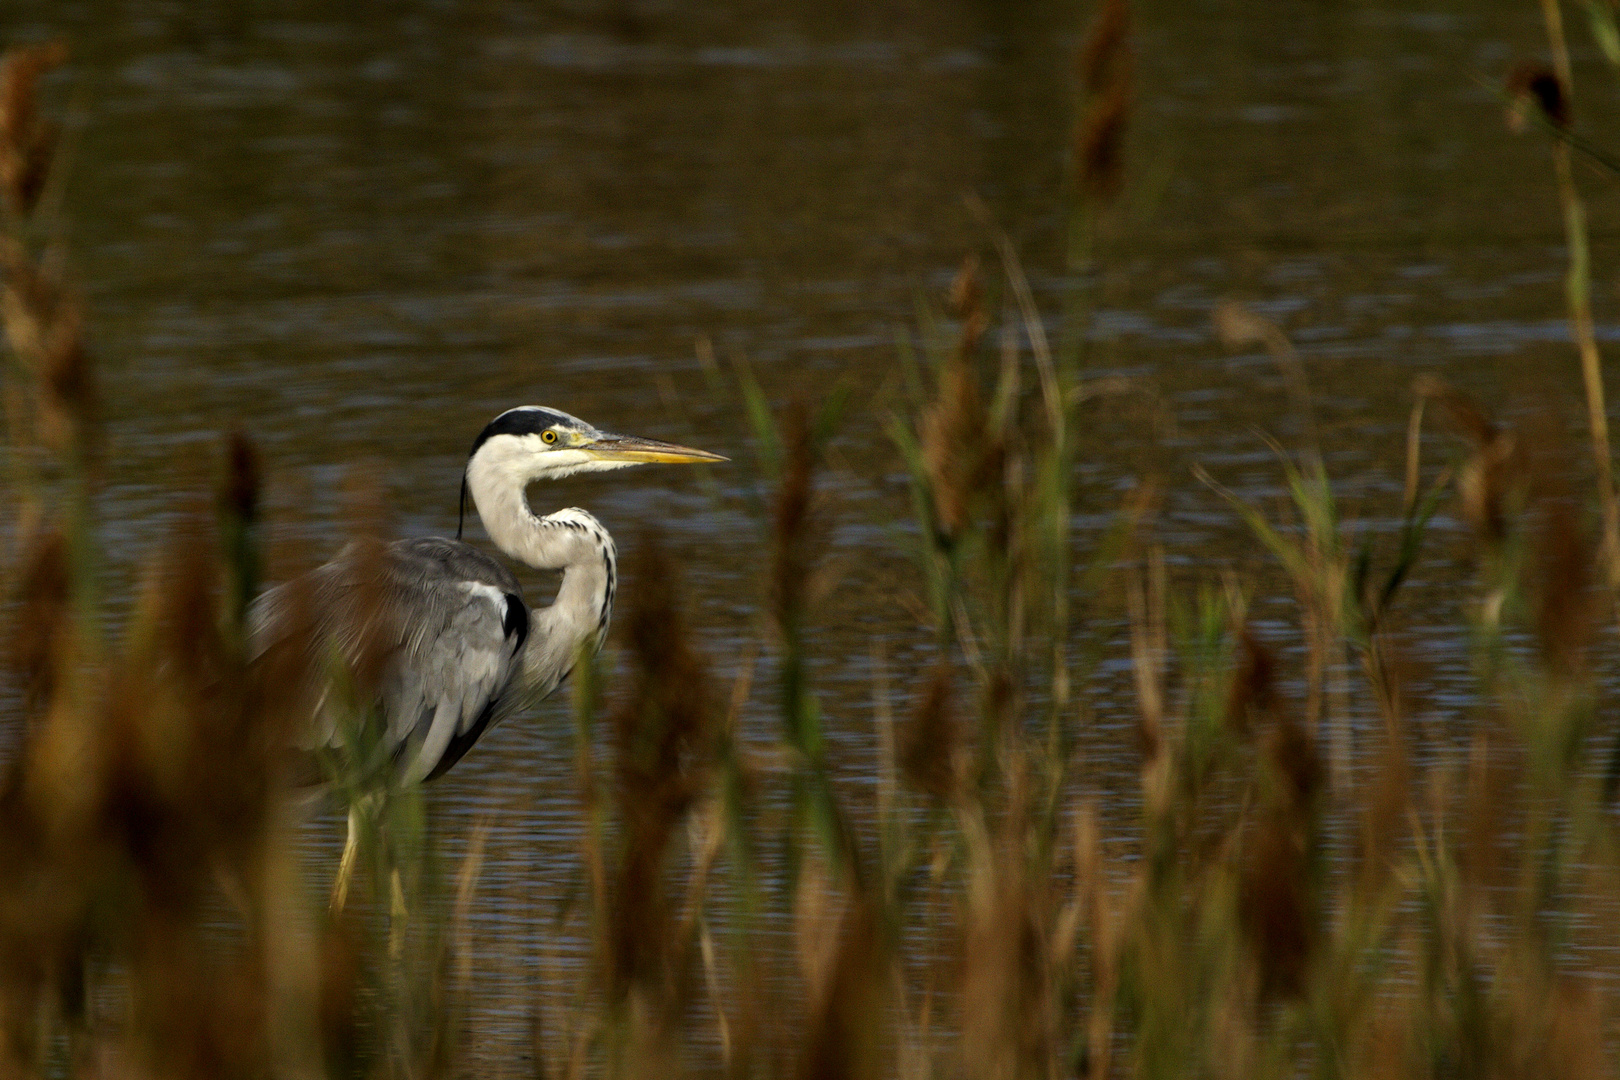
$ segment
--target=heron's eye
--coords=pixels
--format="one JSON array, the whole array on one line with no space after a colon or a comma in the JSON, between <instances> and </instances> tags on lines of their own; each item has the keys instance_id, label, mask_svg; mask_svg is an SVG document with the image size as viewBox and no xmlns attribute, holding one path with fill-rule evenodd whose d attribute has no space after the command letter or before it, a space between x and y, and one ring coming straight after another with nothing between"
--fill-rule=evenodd
<instances>
[{"instance_id":1,"label":"heron's eye","mask_svg":"<svg viewBox=\"0 0 1620 1080\"><path fill-rule=\"evenodd\" d=\"M556 444L559 435L553 430L547 430L543 432L541 437L546 444Z\"/></svg>"}]
</instances>

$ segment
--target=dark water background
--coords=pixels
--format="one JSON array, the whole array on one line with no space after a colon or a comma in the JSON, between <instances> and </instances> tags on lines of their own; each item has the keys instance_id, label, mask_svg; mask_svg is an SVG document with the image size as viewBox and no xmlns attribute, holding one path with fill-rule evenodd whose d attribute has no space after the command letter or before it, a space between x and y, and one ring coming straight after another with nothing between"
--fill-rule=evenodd
<instances>
[{"instance_id":1,"label":"dark water background","mask_svg":"<svg viewBox=\"0 0 1620 1080\"><path fill-rule=\"evenodd\" d=\"M924 660L928 635L904 600L920 591L905 558L905 478L880 425L896 401L895 334L912 325L919 297L936 305L964 253L990 249L962 196L975 192L1016 242L1047 311L1072 287L1062 260L1072 63L1088 9L1061 2L452 3L0 2L7 40L66 35L76 62L50 84L71 125L69 178L60 195L104 377L112 459L105 509L113 603L209 470L220 430L237 423L257 439L268 468L274 568L282 575L336 550L356 463L382 475L400 534L452 533L462 457L483 422L515 403L552 404L612 430L691 442L739 462L716 470L643 469L536 491L536 509L587 505L629 546L655 527L684 565L694 628L725 686L764 626L757 601L766 552L747 498L755 483L748 435L734 400L711 392L695 347L747 358L775 402L845 381L854 403L834 448L831 557L842 576L818 614L812 648L840 776L855 793L871 778L873 639L881 640L901 692ZM1545 143L1507 134L1489 80L1543 49L1539 8L1526 0L1407 4L1151 1L1135 4L1137 74L1126 194L1105 239L1092 324L1096 373L1131 375L1146 392L1092 410L1075 501L1082 553L1131 489L1151 477L1166 488L1154 532L1181 581L1235 569L1257 589L1261 632L1292 638L1293 604L1236 519L1188 471L1195 461L1248 498L1273 500L1282 478L1262 433L1296 435L1281 380L1265 355L1228 355L1210 332L1210 308L1223 296L1245 299L1289 330L1309 369L1327 463L1351 514L1386 532L1395 524L1412 376L1436 371L1506 413L1554 407L1579 431L1579 376L1562 315L1563 238ZM430 795L450 852L480 817L494 820L477 919L484 1028L512 1030L540 953L578 959L536 920L578 886L569 738L561 702L491 735ZM1442 516L1409 596L1420 717L1438 753L1467 714L1459 526ZM1128 800L1135 764L1118 605L1081 613L1082 632L1107 642L1084 741L1099 785ZM1615 263L1620 188L1588 174L1600 340L1619 338ZM1575 25L1580 124L1605 142L1619 87ZM760 686L744 725L761 742L772 738L770 691ZM338 841L335 819L310 840L319 857ZM1427 443L1431 467L1454 448L1438 436Z\"/></svg>"}]
</instances>

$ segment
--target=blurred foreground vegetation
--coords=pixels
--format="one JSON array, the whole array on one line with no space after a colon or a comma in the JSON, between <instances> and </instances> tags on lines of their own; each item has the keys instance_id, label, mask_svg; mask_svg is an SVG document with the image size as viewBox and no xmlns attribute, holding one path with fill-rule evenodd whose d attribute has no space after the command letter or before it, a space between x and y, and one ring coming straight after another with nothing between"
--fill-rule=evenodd
<instances>
[{"instance_id":1,"label":"blurred foreground vegetation","mask_svg":"<svg viewBox=\"0 0 1620 1080\"><path fill-rule=\"evenodd\" d=\"M1279 515L1221 493L1293 582L1301 667L1251 633L1239 581L1172 582L1149 536L1157 492L1144 484L1125 501L1106 540L1077 564L1070 532L1075 456L1087 410L1140 386L1085 379L1085 342L1049 339L1012 246L992 230L993 273L972 258L898 359L908 401L887 423L912 484L917 569L938 645L931 670L899 670L874 646L878 776L868 789L834 783L807 649L828 520L816 479L842 404L798 402L773 413L743 364L728 383L753 425L770 562L762 584L779 733L768 761L735 728L756 665L724 687L688 644L677 577L652 536L634 538L619 632L633 663L625 685L607 689L588 660L572 680L582 897L568 913L533 916L590 942L588 966L546 969L529 1008L533 1050L507 1069L542 1076L1044 1077L1594 1076L1614 1074L1620 739L1600 722L1589 648L1616 616L1620 562L1600 373L1588 385L1597 493L1577 490L1558 424L1507 426L1436 379L1415 384L1402 529L1380 539L1342 519L1312 437L1305 371L1280 329L1236 304L1216 311L1217 331L1232 348L1265 348L1282 370L1304 438L1277 458L1292 499ZM64 54L44 45L9 53L0 82L6 412L15 551L7 566L7 707L21 736L0 785L0 1066L3 1075L432 1076L472 1072L478 980L467 940L478 897L482 833L454 867L436 862L419 792L388 790L369 821L359 895L335 915L302 866L291 740L300 650L248 663L242 617L257 588L257 455L243 436L226 438L215 499L194 502L152 562L121 640L105 639L94 536L101 444L96 380L75 297L35 210L48 191L55 130L34 105L35 81ZM1417 761L1399 602L1430 517L1449 504L1474 527L1472 740ZM1070 629L1120 606L1128 613L1142 784L1133 830L1109 834L1076 739L1095 662ZM1088 260L1096 216L1117 188L1131 74L1125 5L1104 3L1080 59L1073 259ZM1572 243L1571 320L1584 364L1594 365L1581 214L1564 138L1553 139ZM1454 461L1424 466L1420 435L1436 418L1457 437ZM1083 326L1083 294L1058 325ZM361 782L326 763L339 788Z\"/></svg>"}]
</instances>

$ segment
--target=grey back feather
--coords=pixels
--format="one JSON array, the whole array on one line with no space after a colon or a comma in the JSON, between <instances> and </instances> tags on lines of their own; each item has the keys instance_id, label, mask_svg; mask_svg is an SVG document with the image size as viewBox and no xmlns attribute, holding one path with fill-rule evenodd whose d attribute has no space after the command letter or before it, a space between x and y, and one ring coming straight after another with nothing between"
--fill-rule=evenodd
<instances>
[{"instance_id":1,"label":"grey back feather","mask_svg":"<svg viewBox=\"0 0 1620 1080\"><path fill-rule=\"evenodd\" d=\"M378 733L405 781L423 780L451 765L482 732L517 706L513 685L530 625L516 576L492 557L461 542L427 537L381 545L349 544L333 561L311 572L305 579L267 591L251 607L249 622L253 650L257 655L300 632L297 606L307 601L312 622L305 623L309 647L316 651L314 670L323 672L334 658L352 666L370 656L376 666L378 706L387 728ZM337 712L324 686L310 688L315 722L307 742L311 747L335 745L340 737Z\"/></svg>"}]
</instances>

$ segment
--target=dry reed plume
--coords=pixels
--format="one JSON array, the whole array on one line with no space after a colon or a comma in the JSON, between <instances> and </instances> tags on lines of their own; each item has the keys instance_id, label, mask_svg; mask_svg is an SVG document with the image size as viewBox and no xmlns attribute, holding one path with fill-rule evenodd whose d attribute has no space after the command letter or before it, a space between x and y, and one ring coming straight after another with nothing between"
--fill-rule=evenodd
<instances>
[{"instance_id":1,"label":"dry reed plume","mask_svg":"<svg viewBox=\"0 0 1620 1080\"><path fill-rule=\"evenodd\" d=\"M1124 144L1132 94L1131 82L1133 63L1130 42L1131 13L1126 0L1102 0L1078 59L1078 81L1083 97L1083 113L1076 130L1073 155L1076 173L1083 191L1095 200L1109 201L1118 193L1123 181Z\"/></svg>"},{"instance_id":2,"label":"dry reed plume","mask_svg":"<svg viewBox=\"0 0 1620 1080\"><path fill-rule=\"evenodd\" d=\"M58 134L56 125L39 114L37 84L41 77L67 60L67 47L61 41L11 49L4 56L4 66L0 68L0 186L4 187L6 204L14 215L26 216L34 210L49 175Z\"/></svg>"},{"instance_id":3,"label":"dry reed plume","mask_svg":"<svg viewBox=\"0 0 1620 1080\"><path fill-rule=\"evenodd\" d=\"M614 1000L628 999L650 1030L641 1036L645 1040L666 1040L692 991L693 924L678 924L666 887L670 848L689 812L708 789L715 755L714 720L705 663L691 648L689 630L678 598L679 580L673 563L650 531L640 537L626 573L626 590L632 601L624 632L635 666L630 691L611 717L615 758L615 800L622 836L617 872L605 901L609 910L607 976L609 993Z\"/></svg>"}]
</instances>

